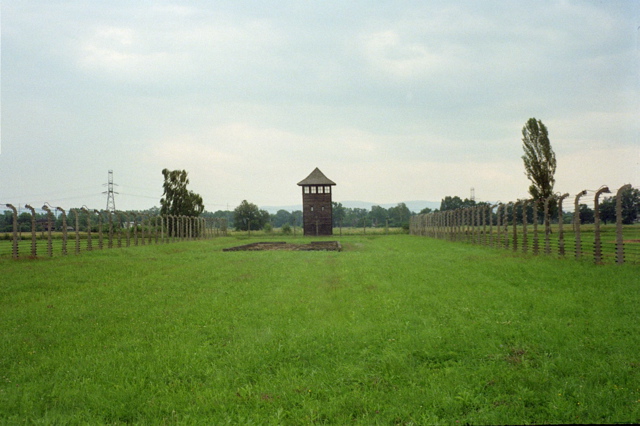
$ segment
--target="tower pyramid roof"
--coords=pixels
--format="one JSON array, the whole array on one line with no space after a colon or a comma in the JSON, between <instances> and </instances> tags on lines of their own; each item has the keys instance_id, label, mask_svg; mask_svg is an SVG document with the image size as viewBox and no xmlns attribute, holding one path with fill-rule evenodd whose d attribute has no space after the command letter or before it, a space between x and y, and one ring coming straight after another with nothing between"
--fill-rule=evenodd
<instances>
[{"instance_id":1,"label":"tower pyramid roof","mask_svg":"<svg viewBox=\"0 0 640 426\"><path fill-rule=\"evenodd\" d=\"M297 184L298 186L311 185L337 185L329 179L316 167L311 173L308 177L301 181Z\"/></svg>"}]
</instances>

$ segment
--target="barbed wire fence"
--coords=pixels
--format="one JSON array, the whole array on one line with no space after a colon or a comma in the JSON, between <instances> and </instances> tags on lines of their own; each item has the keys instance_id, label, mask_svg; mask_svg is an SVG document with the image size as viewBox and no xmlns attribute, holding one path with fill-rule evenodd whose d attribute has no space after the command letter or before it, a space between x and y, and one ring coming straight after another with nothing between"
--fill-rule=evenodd
<instances>
[{"instance_id":1,"label":"barbed wire fence","mask_svg":"<svg viewBox=\"0 0 640 426\"><path fill-rule=\"evenodd\" d=\"M226 236L228 231L226 219L171 215L155 215L133 212L96 210L85 207L66 210L46 204L40 209L46 213L38 215L35 208L28 204L23 207L29 211L20 214L14 204L0 204L0 211L11 211L11 232L0 233L0 257L23 258L51 257L59 255L78 254L88 251L156 244L163 244L208 239L220 236ZM25 220L25 214L30 216L28 224Z\"/></svg>"},{"instance_id":2,"label":"barbed wire fence","mask_svg":"<svg viewBox=\"0 0 640 426\"><path fill-rule=\"evenodd\" d=\"M580 259L592 259L596 263L640 263L640 225L623 225L622 216L622 192L631 189L631 185L624 185L616 191L616 223L602 224L600 217L600 196L604 193L611 193L605 185L595 192L584 190L575 195L573 199L574 210L572 216L571 223L565 223L565 214L562 206L569 198L571 194L556 194L542 201L528 199L512 202L491 204L412 216L410 223L410 234L488 246L537 255L541 254ZM580 213L582 205L593 211L595 217L592 224L582 224ZM557 210L557 217L551 218L551 207L554 203ZM595 194L590 201L586 196L591 192Z\"/></svg>"}]
</instances>

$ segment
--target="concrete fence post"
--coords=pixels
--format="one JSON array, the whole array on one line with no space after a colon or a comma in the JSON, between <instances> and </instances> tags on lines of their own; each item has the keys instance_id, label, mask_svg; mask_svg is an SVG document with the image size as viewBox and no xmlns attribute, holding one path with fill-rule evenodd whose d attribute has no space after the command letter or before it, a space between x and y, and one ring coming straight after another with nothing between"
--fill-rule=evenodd
<instances>
[{"instance_id":1,"label":"concrete fence post","mask_svg":"<svg viewBox=\"0 0 640 426\"><path fill-rule=\"evenodd\" d=\"M502 213L502 209L504 208L504 204L500 203L499 203L497 208L496 215L496 240L495 247L501 247L502 242L501 239L501 235L502 227L501 223Z\"/></svg>"},{"instance_id":2,"label":"concrete fence post","mask_svg":"<svg viewBox=\"0 0 640 426\"><path fill-rule=\"evenodd\" d=\"M67 226L68 228L67 222L67 218L65 210L60 207L56 207L57 210L61 212L62 220L62 255L67 255L67 245L68 233Z\"/></svg>"},{"instance_id":3,"label":"concrete fence post","mask_svg":"<svg viewBox=\"0 0 640 426\"><path fill-rule=\"evenodd\" d=\"M123 228L126 223L126 219L124 216L123 212L119 211L116 211L115 214L118 221L118 226L117 247L120 248L122 247L122 232Z\"/></svg>"},{"instance_id":4,"label":"concrete fence post","mask_svg":"<svg viewBox=\"0 0 640 426\"><path fill-rule=\"evenodd\" d=\"M515 201L517 202L513 203L512 218L513 224L512 222L513 227L512 232L513 230L513 245L512 250L517 253L518 245L517 223L517 207L520 202L521 201Z\"/></svg>"},{"instance_id":5,"label":"concrete fence post","mask_svg":"<svg viewBox=\"0 0 640 426\"><path fill-rule=\"evenodd\" d=\"M533 251L534 255L539 254L539 243L538 228L538 224L539 220L538 215L539 199L534 199L533 202Z\"/></svg>"},{"instance_id":6,"label":"concrete fence post","mask_svg":"<svg viewBox=\"0 0 640 426\"><path fill-rule=\"evenodd\" d=\"M114 235L113 228L113 221L112 212L108 209L106 212L108 216L108 221L109 225L108 232L108 247L109 249L113 248L113 239Z\"/></svg>"},{"instance_id":7,"label":"concrete fence post","mask_svg":"<svg viewBox=\"0 0 640 426\"><path fill-rule=\"evenodd\" d=\"M79 227L79 218L78 209L71 209L74 213L75 219L75 254L78 255L80 251L80 246Z\"/></svg>"},{"instance_id":8,"label":"concrete fence post","mask_svg":"<svg viewBox=\"0 0 640 426\"><path fill-rule=\"evenodd\" d=\"M549 203L554 197L554 195L551 195L544 200L544 218L545 240L545 249L544 251L547 255L551 253L550 246L550 232L551 234L550 224Z\"/></svg>"},{"instance_id":9,"label":"concrete fence post","mask_svg":"<svg viewBox=\"0 0 640 426\"><path fill-rule=\"evenodd\" d=\"M83 206L81 209L87 216L87 251L92 251L92 247L91 228L91 214L87 207Z\"/></svg>"},{"instance_id":10,"label":"concrete fence post","mask_svg":"<svg viewBox=\"0 0 640 426\"><path fill-rule=\"evenodd\" d=\"M100 211L94 209L94 212L97 214L98 218L98 247L101 251L103 248L103 229L102 231L103 225L103 220L102 215Z\"/></svg>"},{"instance_id":11,"label":"concrete fence post","mask_svg":"<svg viewBox=\"0 0 640 426\"><path fill-rule=\"evenodd\" d=\"M606 186L602 186L596 193L594 199L594 212L595 216L594 227L594 259L596 263L602 263L602 250L600 230L599 198L602 193L610 193L610 189Z\"/></svg>"},{"instance_id":12,"label":"concrete fence post","mask_svg":"<svg viewBox=\"0 0 640 426\"><path fill-rule=\"evenodd\" d=\"M497 205L490 205L489 208L489 246L493 247L494 245L493 224L493 209L499 205L495 204Z\"/></svg>"},{"instance_id":13,"label":"concrete fence post","mask_svg":"<svg viewBox=\"0 0 640 426\"><path fill-rule=\"evenodd\" d=\"M581 239L580 230L581 224L579 206L579 199L583 196L587 194L586 189L576 194L574 201L574 220L573 220L575 239L575 258L580 260L581 256Z\"/></svg>"},{"instance_id":14,"label":"concrete fence post","mask_svg":"<svg viewBox=\"0 0 640 426\"><path fill-rule=\"evenodd\" d=\"M18 259L19 254L18 241L18 228L17 213L17 209L11 204L6 204L6 206L10 208L13 212L12 217L12 259Z\"/></svg>"},{"instance_id":15,"label":"concrete fence post","mask_svg":"<svg viewBox=\"0 0 640 426\"><path fill-rule=\"evenodd\" d=\"M563 200L570 195L566 193L558 196L558 219L559 237L558 235L559 240L558 245L559 255L563 257L565 256L565 246L563 226L563 207L562 209Z\"/></svg>"},{"instance_id":16,"label":"concrete fence post","mask_svg":"<svg viewBox=\"0 0 640 426\"><path fill-rule=\"evenodd\" d=\"M522 237L522 250L525 255L528 251L528 238L527 231L528 213L527 209L529 200L525 198L522 202L522 224L523 228Z\"/></svg>"},{"instance_id":17,"label":"concrete fence post","mask_svg":"<svg viewBox=\"0 0 640 426\"><path fill-rule=\"evenodd\" d=\"M622 215L622 196L623 192L632 188L631 184L627 184L618 189L616 196L616 260L617 264L624 264L624 242L623 238Z\"/></svg>"},{"instance_id":18,"label":"concrete fence post","mask_svg":"<svg viewBox=\"0 0 640 426\"><path fill-rule=\"evenodd\" d=\"M44 204L42 208L44 210L47 212L47 253L48 257L53 257L52 238L52 230L53 222L51 218L52 218L53 214L50 209L48 205Z\"/></svg>"},{"instance_id":19,"label":"concrete fence post","mask_svg":"<svg viewBox=\"0 0 640 426\"><path fill-rule=\"evenodd\" d=\"M31 211L31 256L36 257L37 257L37 247L36 224L36 216L35 209L31 206L27 204L27 205L24 206Z\"/></svg>"},{"instance_id":20,"label":"concrete fence post","mask_svg":"<svg viewBox=\"0 0 640 426\"><path fill-rule=\"evenodd\" d=\"M137 218L138 216L135 212L133 215L133 225L134 245L137 246L138 246L138 223Z\"/></svg>"},{"instance_id":21,"label":"concrete fence post","mask_svg":"<svg viewBox=\"0 0 640 426\"><path fill-rule=\"evenodd\" d=\"M507 249L509 248L509 240L508 223L509 225L508 215L509 205L513 203L510 202L505 204L505 207L503 213L504 214L503 221L505 239L504 240L504 248Z\"/></svg>"}]
</instances>

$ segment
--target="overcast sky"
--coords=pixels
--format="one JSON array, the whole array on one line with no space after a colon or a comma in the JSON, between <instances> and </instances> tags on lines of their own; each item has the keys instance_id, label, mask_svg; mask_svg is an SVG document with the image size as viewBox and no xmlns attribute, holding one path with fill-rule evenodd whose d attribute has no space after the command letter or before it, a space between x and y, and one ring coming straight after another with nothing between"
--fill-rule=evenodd
<instances>
[{"instance_id":1,"label":"overcast sky","mask_svg":"<svg viewBox=\"0 0 640 426\"><path fill-rule=\"evenodd\" d=\"M557 157L556 191L574 193L606 184L616 189L627 182L640 187L640 1L244 1L14 0L2 2L0 203L105 208L108 170L113 170L117 209L142 209L158 205L162 192L162 168L188 170L191 190L202 195L207 211L234 208L244 199L262 206L301 204L301 190L295 185L318 166L336 184L333 201L359 200L382 204L414 200L438 201L448 195L466 198L474 187L476 200L509 201L526 197L529 183L523 171L521 129L530 116L545 122Z\"/></svg>"}]
</instances>

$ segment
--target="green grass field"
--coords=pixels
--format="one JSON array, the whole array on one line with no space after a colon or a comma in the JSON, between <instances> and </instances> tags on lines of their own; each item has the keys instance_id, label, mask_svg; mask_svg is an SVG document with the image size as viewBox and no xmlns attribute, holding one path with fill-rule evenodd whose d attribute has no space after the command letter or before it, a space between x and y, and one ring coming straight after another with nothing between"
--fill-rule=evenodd
<instances>
[{"instance_id":1,"label":"green grass field","mask_svg":"<svg viewBox=\"0 0 640 426\"><path fill-rule=\"evenodd\" d=\"M343 252L221 252L222 248L247 243L246 238L228 237L204 241L124 248L33 260L0 259L0 423L277 424L484 424L640 422L640 266L596 265L588 261L525 256L504 250L405 235L341 237Z\"/></svg>"}]
</instances>

